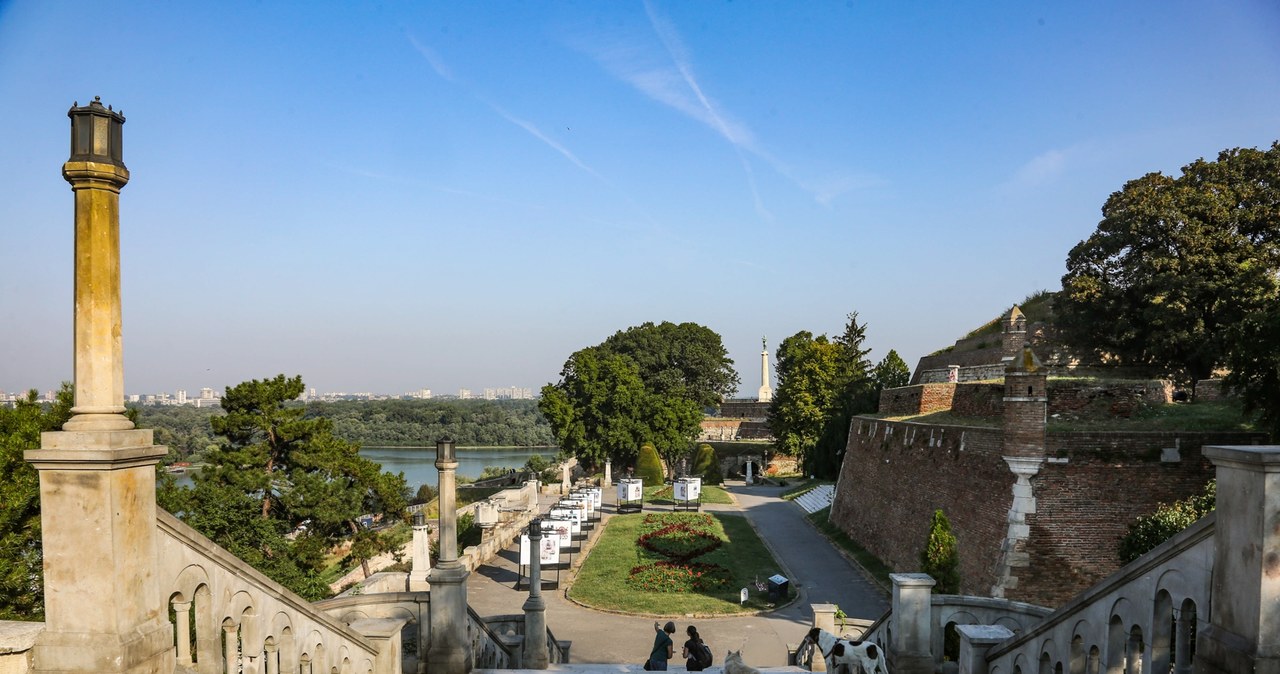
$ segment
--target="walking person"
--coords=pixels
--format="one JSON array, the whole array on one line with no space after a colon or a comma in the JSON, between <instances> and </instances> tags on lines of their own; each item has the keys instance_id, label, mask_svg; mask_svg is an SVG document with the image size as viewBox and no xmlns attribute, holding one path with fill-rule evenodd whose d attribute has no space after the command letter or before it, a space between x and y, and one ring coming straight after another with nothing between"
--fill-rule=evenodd
<instances>
[{"instance_id":1,"label":"walking person","mask_svg":"<svg viewBox=\"0 0 1280 674\"><path fill-rule=\"evenodd\" d=\"M689 625L686 630L688 640L683 644L682 655L686 660L686 671L701 671L710 665L710 653L694 625Z\"/></svg>"},{"instance_id":2,"label":"walking person","mask_svg":"<svg viewBox=\"0 0 1280 674\"><path fill-rule=\"evenodd\" d=\"M655 620L654 627L656 633L652 650L648 659L645 664L645 669L651 671L667 671L668 663L674 652L674 647L671 635L675 633L676 629L673 621L669 621L662 627Z\"/></svg>"}]
</instances>

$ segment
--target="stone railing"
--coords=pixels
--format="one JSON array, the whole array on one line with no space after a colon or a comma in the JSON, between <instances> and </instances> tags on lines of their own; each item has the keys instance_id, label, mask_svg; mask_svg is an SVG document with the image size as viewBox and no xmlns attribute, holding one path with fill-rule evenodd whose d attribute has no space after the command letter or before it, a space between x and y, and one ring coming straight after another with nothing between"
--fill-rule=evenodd
<instances>
[{"instance_id":1,"label":"stone railing","mask_svg":"<svg viewBox=\"0 0 1280 674\"><path fill-rule=\"evenodd\" d=\"M514 650L518 649L523 650L523 641L526 633L525 628L525 614L511 614L486 617L484 622L488 629L492 633ZM549 628L547 634L548 655L550 664L566 664L570 662L571 641L567 640L562 641L555 639L554 635ZM522 654L517 660L523 662ZM477 667L482 667L477 659Z\"/></svg>"},{"instance_id":2,"label":"stone railing","mask_svg":"<svg viewBox=\"0 0 1280 674\"><path fill-rule=\"evenodd\" d=\"M1079 671L1171 672L1191 673L1193 643L1197 622L1204 624L1210 603L1216 514L1211 514L1052 613L1032 628L1016 633L1011 630L1007 639L995 644L972 644L970 651L986 651L987 670L990 674L1054 670Z\"/></svg>"},{"instance_id":3,"label":"stone railing","mask_svg":"<svg viewBox=\"0 0 1280 674\"><path fill-rule=\"evenodd\" d=\"M401 671L400 654L401 630L408 618L372 618L347 624L318 609L169 514L159 510L156 520L160 535L157 546L157 572L161 590L174 616L176 665L205 674L312 671L339 671L360 674L396 674Z\"/></svg>"},{"instance_id":4,"label":"stone railing","mask_svg":"<svg viewBox=\"0 0 1280 674\"><path fill-rule=\"evenodd\" d=\"M44 628L44 622L0 621L0 674L25 674L33 669L33 648L37 637Z\"/></svg>"}]
</instances>

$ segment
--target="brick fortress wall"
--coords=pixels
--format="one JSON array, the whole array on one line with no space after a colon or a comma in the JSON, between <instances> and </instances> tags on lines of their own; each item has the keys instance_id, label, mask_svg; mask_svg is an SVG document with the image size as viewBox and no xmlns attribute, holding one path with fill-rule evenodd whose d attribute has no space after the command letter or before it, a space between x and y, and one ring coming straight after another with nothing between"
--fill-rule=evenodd
<instances>
[{"instance_id":1,"label":"brick fortress wall","mask_svg":"<svg viewBox=\"0 0 1280 674\"><path fill-rule=\"evenodd\" d=\"M830 520L897 571L917 571L933 510L940 508L946 512L958 541L963 594L990 595L1011 502L1014 477L1002 458L1001 429L946 426L856 417L853 422ZM1005 593L1008 598L1055 607L1119 568L1116 546L1134 518L1152 512L1159 503L1181 499L1198 492L1213 475L1210 465L1200 454L1202 444L1255 444L1265 439L1257 433L1154 433L1092 432L1047 434L1047 461L1032 481L1038 512L1028 516L1030 568L1020 571L1019 586ZM1179 446L1180 462L1161 462L1162 449Z\"/></svg>"}]
</instances>

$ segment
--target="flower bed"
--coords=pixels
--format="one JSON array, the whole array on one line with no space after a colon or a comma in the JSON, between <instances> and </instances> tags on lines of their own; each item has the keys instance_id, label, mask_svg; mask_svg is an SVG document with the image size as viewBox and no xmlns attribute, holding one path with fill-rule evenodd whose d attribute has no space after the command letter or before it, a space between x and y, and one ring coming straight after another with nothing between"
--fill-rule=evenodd
<instances>
[{"instance_id":1,"label":"flower bed","mask_svg":"<svg viewBox=\"0 0 1280 674\"><path fill-rule=\"evenodd\" d=\"M660 561L652 564L640 565L631 569L627 584L636 589L653 592L679 593L716 590L725 587L730 581L730 572L720 565L710 564L670 562Z\"/></svg>"}]
</instances>

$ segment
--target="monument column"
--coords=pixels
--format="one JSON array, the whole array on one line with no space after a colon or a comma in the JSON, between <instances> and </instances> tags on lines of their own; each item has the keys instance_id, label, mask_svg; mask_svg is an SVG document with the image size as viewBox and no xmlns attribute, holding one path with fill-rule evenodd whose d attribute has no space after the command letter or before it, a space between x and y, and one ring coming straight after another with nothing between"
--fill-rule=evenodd
<instances>
[{"instance_id":1,"label":"monument column","mask_svg":"<svg viewBox=\"0 0 1280 674\"><path fill-rule=\"evenodd\" d=\"M454 443L450 438L437 441L437 455L435 463L439 473L438 492L439 518L439 557L437 565L428 574L431 590L430 619L430 644L427 656L427 670L437 674L465 674L471 671L473 664L467 633L467 598L466 581L470 572L458 559L456 519L456 489L455 474L458 464L456 459Z\"/></svg>"},{"instance_id":2,"label":"monument column","mask_svg":"<svg viewBox=\"0 0 1280 674\"><path fill-rule=\"evenodd\" d=\"M156 576L157 535L155 493L155 466L167 449L153 445L152 430L137 430L124 415L120 288L119 193L130 177L122 159L122 115L95 99L90 105L71 107L71 152L62 174L72 187L75 199L74 310L74 408L62 431L42 433L41 449L27 451L24 458L39 471L44 565L46 628L34 644L34 672L173 672L175 659L173 631Z\"/></svg>"},{"instance_id":3,"label":"monument column","mask_svg":"<svg viewBox=\"0 0 1280 674\"><path fill-rule=\"evenodd\" d=\"M769 381L769 367L767 345L765 338L762 338L762 354L761 385L758 390L758 402L770 402L772 399L772 390Z\"/></svg>"},{"instance_id":4,"label":"monument column","mask_svg":"<svg viewBox=\"0 0 1280 674\"><path fill-rule=\"evenodd\" d=\"M529 525L530 552L529 573L530 586L529 595L522 608L525 615L524 668L539 670L548 668L549 664L546 618L545 614L546 604L541 595L541 558L542 522L541 518L534 518Z\"/></svg>"}]
</instances>

